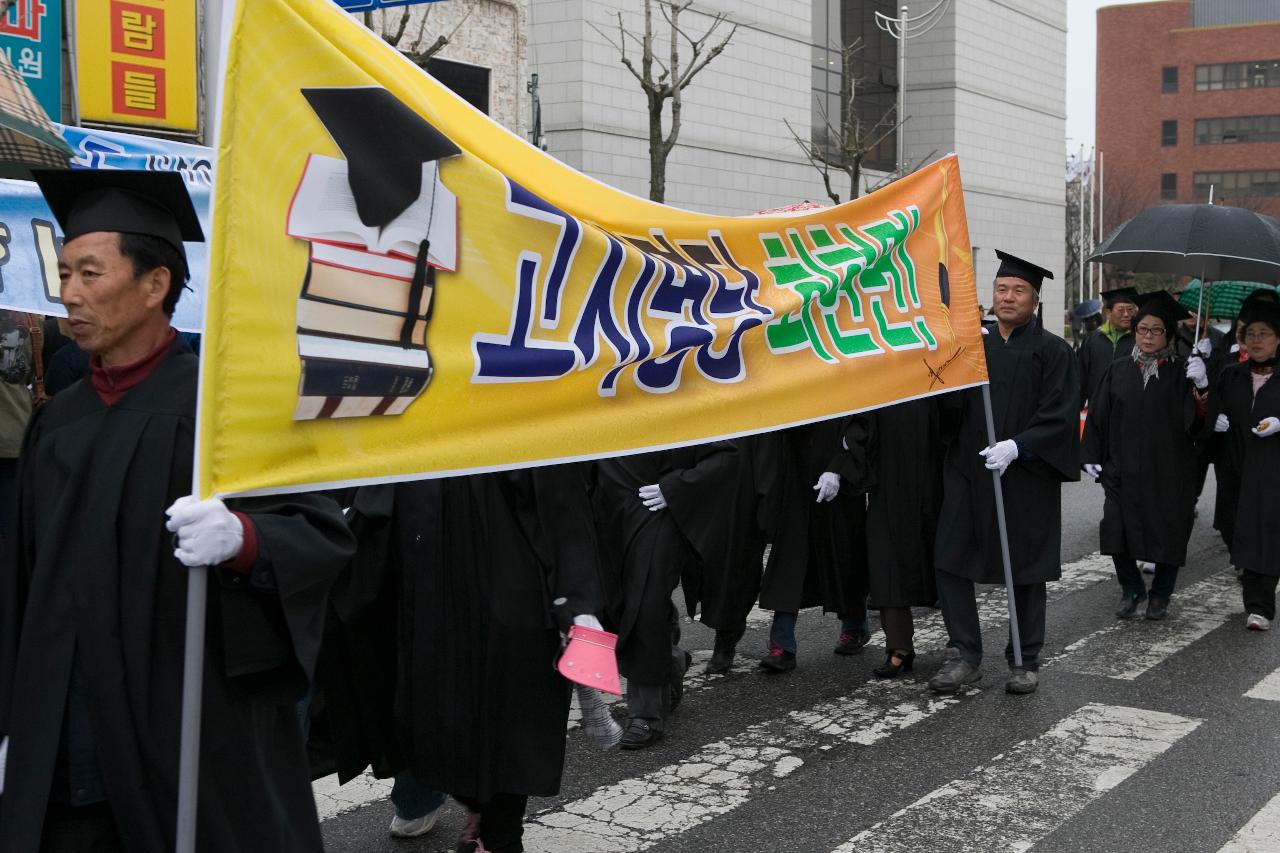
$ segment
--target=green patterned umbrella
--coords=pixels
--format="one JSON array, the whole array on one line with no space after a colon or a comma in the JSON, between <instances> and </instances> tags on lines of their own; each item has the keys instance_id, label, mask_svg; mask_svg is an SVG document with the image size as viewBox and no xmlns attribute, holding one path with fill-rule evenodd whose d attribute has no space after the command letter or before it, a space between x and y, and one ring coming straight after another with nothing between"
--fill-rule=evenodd
<instances>
[{"instance_id":1,"label":"green patterned umbrella","mask_svg":"<svg viewBox=\"0 0 1280 853\"><path fill-rule=\"evenodd\" d=\"M1201 302L1201 280L1193 279L1179 297L1179 303L1184 307L1194 311L1200 310L1202 303L1204 312L1207 317L1234 317L1238 315L1243 302L1248 295L1257 290L1277 291L1275 286L1256 282L1236 281L1220 281L1210 282Z\"/></svg>"}]
</instances>

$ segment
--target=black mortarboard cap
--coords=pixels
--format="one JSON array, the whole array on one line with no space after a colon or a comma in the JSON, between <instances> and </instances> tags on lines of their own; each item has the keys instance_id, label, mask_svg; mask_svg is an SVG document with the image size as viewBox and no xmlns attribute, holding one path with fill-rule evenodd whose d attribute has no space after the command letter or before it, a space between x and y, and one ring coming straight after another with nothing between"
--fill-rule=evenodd
<instances>
[{"instance_id":1,"label":"black mortarboard cap","mask_svg":"<svg viewBox=\"0 0 1280 853\"><path fill-rule=\"evenodd\" d=\"M995 277L1014 277L1023 279L1032 285L1038 293L1045 278L1054 279L1053 274L1049 270L1000 250L996 250L996 256L1001 262Z\"/></svg>"},{"instance_id":2,"label":"black mortarboard cap","mask_svg":"<svg viewBox=\"0 0 1280 853\"><path fill-rule=\"evenodd\" d=\"M1155 316L1163 321L1167 333L1171 338L1178 323L1190 317L1192 313L1181 305L1166 291L1160 290L1143 295L1140 300L1139 309L1133 322L1134 328L1145 316Z\"/></svg>"},{"instance_id":3,"label":"black mortarboard cap","mask_svg":"<svg viewBox=\"0 0 1280 853\"><path fill-rule=\"evenodd\" d=\"M1131 287L1122 287L1100 292L1105 307L1109 308L1120 302L1127 302L1136 305L1140 303L1138 291Z\"/></svg>"},{"instance_id":4,"label":"black mortarboard cap","mask_svg":"<svg viewBox=\"0 0 1280 853\"><path fill-rule=\"evenodd\" d=\"M1244 319L1257 304L1274 304L1280 301L1280 296L1274 291L1269 289L1261 288L1248 294L1242 302L1239 317L1239 319Z\"/></svg>"},{"instance_id":5,"label":"black mortarboard cap","mask_svg":"<svg viewBox=\"0 0 1280 853\"><path fill-rule=\"evenodd\" d=\"M60 170L32 170L32 174L68 242L82 235L95 232L131 233L153 236L169 242L186 258L183 242L203 242L205 238L191 198L182 176L177 172L137 170L92 169Z\"/></svg>"},{"instance_id":6,"label":"black mortarboard cap","mask_svg":"<svg viewBox=\"0 0 1280 853\"><path fill-rule=\"evenodd\" d=\"M1270 326L1276 334L1280 336L1280 304L1263 299L1254 301L1243 308L1239 319L1247 325L1254 322L1263 322Z\"/></svg>"},{"instance_id":7,"label":"black mortarboard cap","mask_svg":"<svg viewBox=\"0 0 1280 853\"><path fill-rule=\"evenodd\" d=\"M455 144L384 87L343 87L339 88L308 88L301 91L347 160L348 179L360 220L368 227L385 227L405 211L422 193L422 168L424 163L461 153Z\"/></svg>"}]
</instances>

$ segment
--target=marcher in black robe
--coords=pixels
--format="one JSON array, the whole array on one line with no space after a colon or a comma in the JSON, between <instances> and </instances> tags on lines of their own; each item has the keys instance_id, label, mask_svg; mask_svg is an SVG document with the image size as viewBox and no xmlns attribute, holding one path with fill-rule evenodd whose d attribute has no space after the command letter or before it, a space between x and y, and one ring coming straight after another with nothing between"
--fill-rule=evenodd
<instances>
[{"instance_id":1,"label":"marcher in black robe","mask_svg":"<svg viewBox=\"0 0 1280 853\"><path fill-rule=\"evenodd\" d=\"M766 487L765 512L771 520L771 545L760 593L760 607L774 611L770 632L769 652L759 663L768 672L785 672L795 668L797 647L794 631L799 610L821 605L825 612L835 612L842 623L835 650L839 655L858 652L870 638L866 609L867 583L865 530L866 520L865 500L851 488L859 475L841 441L847 419L833 419L762 435L759 451L775 457L767 465L773 477Z\"/></svg>"},{"instance_id":2,"label":"marcher in black robe","mask_svg":"<svg viewBox=\"0 0 1280 853\"><path fill-rule=\"evenodd\" d=\"M934 565L934 547L942 495L942 452L938 400L926 398L905 402L851 417L843 438L860 476L851 491L867 493L867 556L870 606L878 608L886 638L886 662L872 671L884 679L913 669L914 657L912 607L932 607L937 601Z\"/></svg>"},{"instance_id":3,"label":"marcher in black robe","mask_svg":"<svg viewBox=\"0 0 1280 853\"><path fill-rule=\"evenodd\" d=\"M737 450L710 468L702 465L698 476L681 477L672 488L663 490L671 516L699 556L695 569L681 577L681 586L690 616L700 610L700 620L717 632L713 652L707 666L708 673L724 673L731 668L737 644L745 632L747 617L754 605L760 588L768 526L762 492L770 474L767 468L773 456L757 450L763 436L748 436L730 442Z\"/></svg>"},{"instance_id":4,"label":"marcher in black robe","mask_svg":"<svg viewBox=\"0 0 1280 853\"><path fill-rule=\"evenodd\" d=\"M520 852L523 818L528 796L552 796L559 792L572 685L555 670L561 631L555 601L566 599L559 612L593 624L601 605L599 553L588 494L588 468L574 464L524 470L397 484L387 553L391 571L401 578L396 716L401 747L419 784L454 795L472 813L458 850L482 848L497 853Z\"/></svg>"},{"instance_id":5,"label":"marcher in black robe","mask_svg":"<svg viewBox=\"0 0 1280 853\"><path fill-rule=\"evenodd\" d=\"M1197 394L1197 385L1208 388L1208 371L1202 358L1180 359L1171 338L1185 312L1163 290L1147 298L1133 321L1137 343L1130 357L1115 360L1093 396L1081 453L1085 471L1100 480L1105 496L1100 531L1100 552L1113 557L1122 594L1116 618L1130 618L1149 595L1137 560L1153 561L1156 568L1145 616L1154 620L1165 618L1180 566L1185 563L1186 547L1193 526L1199 452L1196 441L1204 426L1204 393Z\"/></svg>"},{"instance_id":6,"label":"marcher in black robe","mask_svg":"<svg viewBox=\"0 0 1280 853\"><path fill-rule=\"evenodd\" d=\"M1274 515L1276 482L1280 482L1280 386L1275 378L1276 352L1280 337L1280 307L1270 304L1254 305L1245 317L1245 348L1250 361L1225 368L1210 396L1210 417L1226 416L1231 434L1239 438L1244 450L1234 536L1231 551L1232 562L1241 570L1247 628L1266 631L1275 617L1275 591L1280 575L1280 527Z\"/></svg>"},{"instance_id":7,"label":"marcher in black robe","mask_svg":"<svg viewBox=\"0 0 1280 853\"><path fill-rule=\"evenodd\" d=\"M318 851L322 845L295 703L304 695L319 645L324 598L354 545L336 503L321 496L263 498L234 502L182 500L191 486L197 381L197 359L167 325L187 274L181 240L192 233L174 223L195 218L180 177L172 173L62 172L57 180L100 188L69 201L41 185L67 236L62 255L63 295L77 342L95 356L94 375L58 395L30 422L21 459L17 548L0 562L0 734L10 741L4 794L0 801L0 848L7 853L96 850L162 853L175 845L188 565L210 564L196 834L200 851ZM118 356L145 347L141 360Z\"/></svg>"},{"instance_id":8,"label":"marcher in black robe","mask_svg":"<svg viewBox=\"0 0 1280 853\"><path fill-rule=\"evenodd\" d=\"M669 713L680 701L683 677L692 657L678 646L680 635L678 613L670 597L682 578L699 578L702 570L697 550L683 532L671 505L681 507L680 514L697 539L709 534L720 521L714 514L701 515L690 508L698 497L732 485L737 449L729 441L597 461L595 497L611 622L619 635L618 658L620 671L627 679L628 722L621 745L625 750L647 747L662 737Z\"/></svg>"},{"instance_id":9,"label":"marcher in black robe","mask_svg":"<svg viewBox=\"0 0 1280 853\"><path fill-rule=\"evenodd\" d=\"M1080 388L1080 409L1086 408L1107 369L1113 360L1129 355L1133 348L1132 319L1138 309L1138 295L1134 289L1125 287L1102 292L1107 319L1101 326L1088 334L1076 353L1079 364Z\"/></svg>"},{"instance_id":10,"label":"marcher in black robe","mask_svg":"<svg viewBox=\"0 0 1280 853\"><path fill-rule=\"evenodd\" d=\"M1012 673L1005 689L1019 694L1036 690L1040 650L1044 642L1045 582L1060 578L1061 482L1079 479L1079 384L1076 361L1068 345L1033 321L1039 286L1049 271L999 252L1003 262L996 278L995 310L999 321L984 338L997 444L988 447L986 417L980 388L942 397L945 418L954 422L954 436L944 461L944 492L936 550L937 584L949 637L948 661L929 684L936 692L950 692L981 677L982 642L973 583L1004 583L1003 567L991 471L1001 472L1023 667L1016 670L1011 642L1005 649Z\"/></svg>"}]
</instances>

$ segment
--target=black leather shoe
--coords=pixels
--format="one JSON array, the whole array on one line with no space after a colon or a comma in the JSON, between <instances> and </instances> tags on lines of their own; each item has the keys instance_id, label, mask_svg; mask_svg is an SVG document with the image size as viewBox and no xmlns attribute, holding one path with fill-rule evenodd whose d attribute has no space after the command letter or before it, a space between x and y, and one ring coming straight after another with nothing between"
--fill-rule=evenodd
<instances>
[{"instance_id":1,"label":"black leather shoe","mask_svg":"<svg viewBox=\"0 0 1280 853\"><path fill-rule=\"evenodd\" d=\"M653 728L647 721L637 718L633 718L628 722L620 743L621 750L638 750L652 745L662 738L664 732Z\"/></svg>"},{"instance_id":2,"label":"black leather shoe","mask_svg":"<svg viewBox=\"0 0 1280 853\"><path fill-rule=\"evenodd\" d=\"M720 674L727 673L731 668L736 652L736 646L743 635L744 631L717 631L713 653L707 666L706 671L711 674Z\"/></svg>"},{"instance_id":3,"label":"black leather shoe","mask_svg":"<svg viewBox=\"0 0 1280 853\"><path fill-rule=\"evenodd\" d=\"M786 651L777 646L772 646L768 655L760 660L759 666L767 672L778 673L786 672L796 669L796 657L794 653Z\"/></svg>"},{"instance_id":4,"label":"black leather shoe","mask_svg":"<svg viewBox=\"0 0 1280 853\"><path fill-rule=\"evenodd\" d=\"M834 649L834 653L842 655L850 655L860 652L864 646L868 643L871 637L870 633L859 631L851 633L841 633Z\"/></svg>"},{"instance_id":5,"label":"black leather shoe","mask_svg":"<svg viewBox=\"0 0 1280 853\"><path fill-rule=\"evenodd\" d=\"M1145 613L1145 618L1149 620L1157 621L1165 619L1168 614L1169 598L1162 596L1156 596L1152 595L1149 599Z\"/></svg>"},{"instance_id":6,"label":"black leather shoe","mask_svg":"<svg viewBox=\"0 0 1280 853\"><path fill-rule=\"evenodd\" d=\"M893 678L903 673L912 671L916 653L897 650L890 650L887 654L885 663L873 669L873 674L879 678Z\"/></svg>"},{"instance_id":7,"label":"black leather shoe","mask_svg":"<svg viewBox=\"0 0 1280 853\"><path fill-rule=\"evenodd\" d=\"M1127 619L1133 616L1136 612L1140 603L1148 597L1145 593L1134 593L1125 591L1122 595L1118 606L1115 613L1117 619Z\"/></svg>"},{"instance_id":8,"label":"black leather shoe","mask_svg":"<svg viewBox=\"0 0 1280 853\"><path fill-rule=\"evenodd\" d=\"M677 672L673 669L670 694L670 710L674 711L683 698L684 688L683 678L691 664L692 660L692 656L689 652L683 651L683 667Z\"/></svg>"}]
</instances>

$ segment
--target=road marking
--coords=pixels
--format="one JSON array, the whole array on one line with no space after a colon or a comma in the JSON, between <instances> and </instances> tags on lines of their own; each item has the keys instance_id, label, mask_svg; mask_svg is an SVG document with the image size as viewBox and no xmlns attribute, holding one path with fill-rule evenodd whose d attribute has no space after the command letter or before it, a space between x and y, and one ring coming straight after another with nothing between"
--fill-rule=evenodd
<instances>
[{"instance_id":1,"label":"road marking","mask_svg":"<svg viewBox=\"0 0 1280 853\"><path fill-rule=\"evenodd\" d=\"M1252 688L1244 694L1245 697L1272 701L1280 701L1280 668L1265 677Z\"/></svg>"},{"instance_id":2,"label":"road marking","mask_svg":"<svg viewBox=\"0 0 1280 853\"><path fill-rule=\"evenodd\" d=\"M351 780L345 785L339 786L337 775L328 776L314 782L313 789L318 815L321 822L368 804L388 798L392 787L392 779L380 780L367 773Z\"/></svg>"},{"instance_id":3,"label":"road marking","mask_svg":"<svg viewBox=\"0 0 1280 853\"><path fill-rule=\"evenodd\" d=\"M1268 853L1272 851L1280 850L1280 794L1272 799L1225 845L1217 853Z\"/></svg>"},{"instance_id":4,"label":"road marking","mask_svg":"<svg viewBox=\"0 0 1280 853\"><path fill-rule=\"evenodd\" d=\"M1169 617L1160 623L1139 618L1120 620L1067 646L1060 655L1045 665L1062 666L1072 671L1124 680L1133 680L1201 638L1241 612L1240 589L1232 571L1222 571L1174 593Z\"/></svg>"},{"instance_id":5,"label":"road marking","mask_svg":"<svg viewBox=\"0 0 1280 853\"><path fill-rule=\"evenodd\" d=\"M827 701L754 725L731 737L706 745L684 759L644 775L602 787L586 797L529 818L523 842L531 853L625 853L640 851L736 809L803 765L802 753L852 745L870 746L962 700L957 696L941 697L929 695L913 679L864 683L847 697Z\"/></svg>"},{"instance_id":6,"label":"road marking","mask_svg":"<svg viewBox=\"0 0 1280 853\"><path fill-rule=\"evenodd\" d=\"M1024 851L1161 754L1200 724L1199 720L1148 710L1088 703L1040 736L1020 743L962 778L940 787L840 846L832 853L876 853L880 851L927 850L940 853L978 849Z\"/></svg>"}]
</instances>

